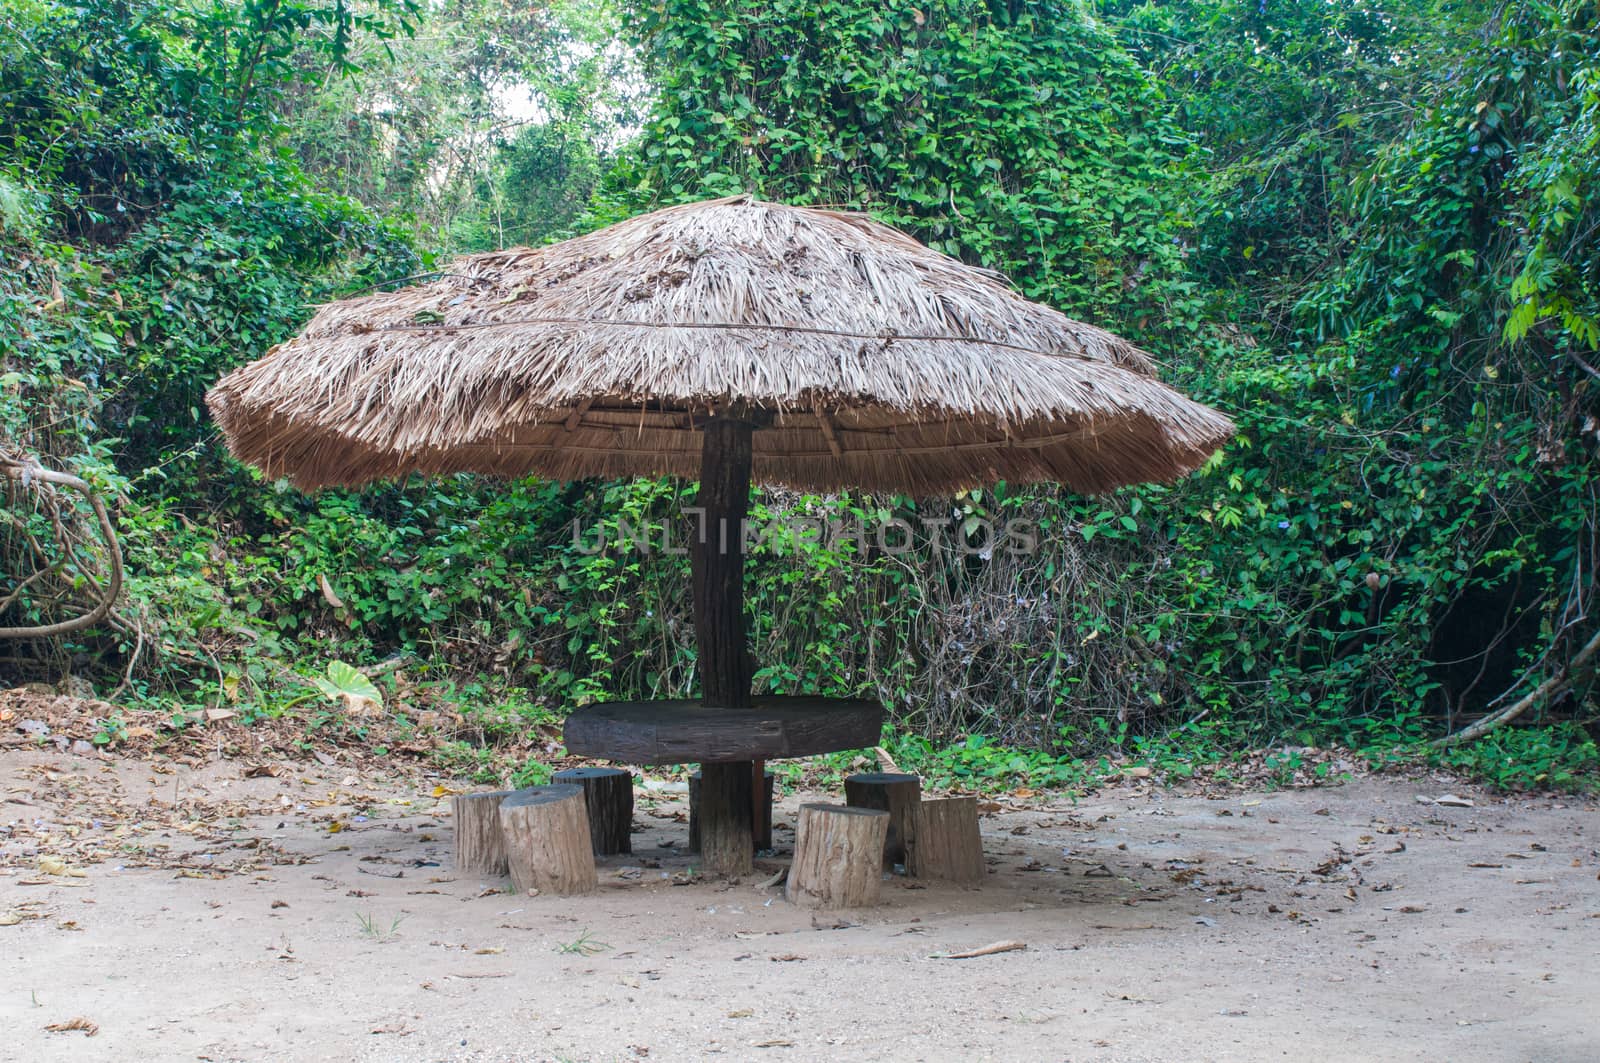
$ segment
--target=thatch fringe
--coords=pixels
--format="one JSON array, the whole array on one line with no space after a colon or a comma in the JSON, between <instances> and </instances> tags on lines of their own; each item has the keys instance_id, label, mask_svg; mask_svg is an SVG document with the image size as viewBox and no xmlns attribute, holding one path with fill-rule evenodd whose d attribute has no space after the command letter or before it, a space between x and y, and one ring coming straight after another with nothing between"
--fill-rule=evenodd
<instances>
[{"instance_id":1,"label":"thatch fringe","mask_svg":"<svg viewBox=\"0 0 1600 1063\"><path fill-rule=\"evenodd\" d=\"M925 494L992 481L1055 481L1087 492L1142 480L1172 480L1196 467L1233 432L1229 419L1156 381L1149 358L1125 340L1016 295L993 273L966 266L862 216L733 198L661 210L558 245L467 256L427 284L330 303L292 340L220 381L207 400L239 458L307 487L461 471L567 479L698 472L702 420L733 408L771 423L755 435L755 478L813 490L845 485Z\"/></svg>"}]
</instances>

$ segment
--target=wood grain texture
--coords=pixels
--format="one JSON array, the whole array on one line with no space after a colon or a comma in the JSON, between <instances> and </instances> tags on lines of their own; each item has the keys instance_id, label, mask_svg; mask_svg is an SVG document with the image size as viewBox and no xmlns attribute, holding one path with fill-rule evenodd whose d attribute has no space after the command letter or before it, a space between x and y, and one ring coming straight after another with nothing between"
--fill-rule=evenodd
<instances>
[{"instance_id":1,"label":"wood grain texture","mask_svg":"<svg viewBox=\"0 0 1600 1063\"><path fill-rule=\"evenodd\" d=\"M697 699L599 703L576 709L565 721L564 740L570 754L634 764L718 763L799 757L874 746L881 737L884 708L877 700L800 697L756 697L748 709L707 706Z\"/></svg>"},{"instance_id":2,"label":"wood grain texture","mask_svg":"<svg viewBox=\"0 0 1600 1063\"><path fill-rule=\"evenodd\" d=\"M775 788L775 775L769 771L763 771L761 785L753 802L752 836L754 848L758 851L772 849L772 811ZM689 804L689 826L688 851L700 852L699 830L700 824L699 793L703 772L697 771L690 775L688 782ZM754 786L754 771L751 779Z\"/></svg>"},{"instance_id":3,"label":"wood grain texture","mask_svg":"<svg viewBox=\"0 0 1600 1063\"><path fill-rule=\"evenodd\" d=\"M986 873L975 796L923 800L918 807L913 837L908 841L907 872L913 877L944 880L967 884L980 884Z\"/></svg>"},{"instance_id":4,"label":"wood grain texture","mask_svg":"<svg viewBox=\"0 0 1600 1063\"><path fill-rule=\"evenodd\" d=\"M702 861L706 870L715 874L733 877L748 875L753 868L752 765L747 762L709 763L702 766L697 820Z\"/></svg>"},{"instance_id":5,"label":"wood grain texture","mask_svg":"<svg viewBox=\"0 0 1600 1063\"><path fill-rule=\"evenodd\" d=\"M498 806L516 791L499 790L454 795L451 800L454 841L454 866L457 871L477 873L493 877L504 876L509 872L502 838Z\"/></svg>"},{"instance_id":6,"label":"wood grain texture","mask_svg":"<svg viewBox=\"0 0 1600 1063\"><path fill-rule=\"evenodd\" d=\"M719 416L703 425L701 477L696 503L703 510L701 527L690 543L694 619L703 703L731 708L748 708L751 703L751 659L747 644L743 597L743 522L748 510L751 476L753 422Z\"/></svg>"},{"instance_id":7,"label":"wood grain texture","mask_svg":"<svg viewBox=\"0 0 1600 1063\"><path fill-rule=\"evenodd\" d=\"M579 786L553 785L528 788L514 793L500 803L499 814L510 873L517 891L573 895L591 892L598 884L583 791Z\"/></svg>"},{"instance_id":8,"label":"wood grain texture","mask_svg":"<svg viewBox=\"0 0 1600 1063\"><path fill-rule=\"evenodd\" d=\"M631 838L634 803L634 776L626 770L602 767L579 767L555 773L551 781L558 785L578 785L584 790L593 851L597 855L631 854Z\"/></svg>"},{"instance_id":9,"label":"wood grain texture","mask_svg":"<svg viewBox=\"0 0 1600 1063\"><path fill-rule=\"evenodd\" d=\"M844 784L847 804L852 807L880 809L889 813L890 819L884 854L885 868L906 863L907 841L914 835L916 814L921 801L920 779L916 775L896 773L859 773L847 777Z\"/></svg>"},{"instance_id":10,"label":"wood grain texture","mask_svg":"<svg viewBox=\"0 0 1600 1063\"><path fill-rule=\"evenodd\" d=\"M800 808L796 832L795 852L784 892L789 902L806 907L847 908L867 906L877 903L882 881L882 855L890 817L886 811L825 804L804 804Z\"/></svg>"}]
</instances>

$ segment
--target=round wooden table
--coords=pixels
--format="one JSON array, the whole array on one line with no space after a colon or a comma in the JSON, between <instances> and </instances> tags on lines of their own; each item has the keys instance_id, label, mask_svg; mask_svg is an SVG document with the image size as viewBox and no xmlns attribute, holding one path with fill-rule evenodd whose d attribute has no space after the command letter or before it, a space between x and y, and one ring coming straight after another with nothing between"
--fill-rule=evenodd
<instances>
[{"instance_id":1,"label":"round wooden table","mask_svg":"<svg viewBox=\"0 0 1600 1063\"><path fill-rule=\"evenodd\" d=\"M566 720L563 739L570 754L635 764L730 763L797 757L875 746L880 741L885 709L876 700L791 696L755 697L752 707L740 709L708 707L696 699L597 703L577 709Z\"/></svg>"},{"instance_id":2,"label":"round wooden table","mask_svg":"<svg viewBox=\"0 0 1600 1063\"><path fill-rule=\"evenodd\" d=\"M723 873L747 873L750 869L755 839L771 831L762 775L765 760L798 757L874 746L880 741L885 709L879 701L801 696L755 697L749 709L707 706L697 699L598 703L575 710L566 720L563 737L569 754L643 765L701 763L702 769L697 812L701 852L707 866Z\"/></svg>"}]
</instances>

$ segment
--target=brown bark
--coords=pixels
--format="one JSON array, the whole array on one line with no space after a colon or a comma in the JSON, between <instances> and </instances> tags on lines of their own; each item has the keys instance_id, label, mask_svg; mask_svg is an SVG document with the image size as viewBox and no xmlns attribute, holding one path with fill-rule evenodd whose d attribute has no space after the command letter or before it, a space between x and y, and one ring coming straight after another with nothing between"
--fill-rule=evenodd
<instances>
[{"instance_id":1,"label":"brown bark","mask_svg":"<svg viewBox=\"0 0 1600 1063\"><path fill-rule=\"evenodd\" d=\"M846 908L867 906L877 903L882 881L882 855L890 817L887 811L822 804L802 804L797 823L795 853L784 891L790 903L809 907Z\"/></svg>"},{"instance_id":2,"label":"brown bark","mask_svg":"<svg viewBox=\"0 0 1600 1063\"><path fill-rule=\"evenodd\" d=\"M891 814L883 859L885 868L906 863L907 840L914 835L916 812L921 801L920 779L915 775L895 773L859 773L845 778L846 803L853 807L880 809Z\"/></svg>"},{"instance_id":3,"label":"brown bark","mask_svg":"<svg viewBox=\"0 0 1600 1063\"><path fill-rule=\"evenodd\" d=\"M908 841L907 872L914 877L945 880L968 884L980 883L986 873L978 820L976 797L953 797L921 801L915 818L914 833Z\"/></svg>"},{"instance_id":4,"label":"brown bark","mask_svg":"<svg viewBox=\"0 0 1600 1063\"><path fill-rule=\"evenodd\" d=\"M499 804L516 791L502 790L456 795L452 797L452 816L455 846L454 865L457 871L480 873L492 877L504 876L509 873L499 819Z\"/></svg>"},{"instance_id":5,"label":"brown bark","mask_svg":"<svg viewBox=\"0 0 1600 1063\"><path fill-rule=\"evenodd\" d=\"M517 891L570 895L590 892L598 886L583 789L579 786L555 785L529 788L512 794L501 803L499 812L509 871Z\"/></svg>"},{"instance_id":6,"label":"brown bark","mask_svg":"<svg viewBox=\"0 0 1600 1063\"><path fill-rule=\"evenodd\" d=\"M631 832L634 806L633 773L621 769L600 767L580 767L555 773L552 780L555 784L580 786L584 791L593 850L596 855L631 854Z\"/></svg>"}]
</instances>

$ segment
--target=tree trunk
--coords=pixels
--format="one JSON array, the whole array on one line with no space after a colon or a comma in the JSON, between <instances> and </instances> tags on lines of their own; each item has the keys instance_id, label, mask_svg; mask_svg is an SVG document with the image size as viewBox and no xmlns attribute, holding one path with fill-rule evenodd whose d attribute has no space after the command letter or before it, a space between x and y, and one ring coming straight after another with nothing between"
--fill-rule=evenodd
<instances>
[{"instance_id":1,"label":"tree trunk","mask_svg":"<svg viewBox=\"0 0 1600 1063\"><path fill-rule=\"evenodd\" d=\"M593 850L596 855L631 854L631 831L634 805L633 774L622 769L599 767L581 767L555 773L552 781L556 784L579 785L584 791Z\"/></svg>"},{"instance_id":2,"label":"tree trunk","mask_svg":"<svg viewBox=\"0 0 1600 1063\"><path fill-rule=\"evenodd\" d=\"M583 791L579 786L554 785L529 788L512 794L500 804L501 827L510 873L517 891L570 895L591 892L598 884Z\"/></svg>"},{"instance_id":3,"label":"tree trunk","mask_svg":"<svg viewBox=\"0 0 1600 1063\"><path fill-rule=\"evenodd\" d=\"M918 807L912 836L908 839L907 872L914 877L946 880L967 884L981 883L986 871L978 823L977 802L973 796L923 800Z\"/></svg>"},{"instance_id":4,"label":"tree trunk","mask_svg":"<svg viewBox=\"0 0 1600 1063\"><path fill-rule=\"evenodd\" d=\"M763 770L761 787L753 791L752 836L754 849L758 851L772 848L772 811L775 788L775 777L773 773ZM700 853L700 792L702 781L702 772L696 771L689 776L688 784L689 802L689 828L688 851Z\"/></svg>"},{"instance_id":5,"label":"tree trunk","mask_svg":"<svg viewBox=\"0 0 1600 1063\"><path fill-rule=\"evenodd\" d=\"M916 775L893 773L859 773L845 778L846 803L853 807L878 809L889 812L890 818L883 860L886 869L906 862L907 841L914 835L916 813L921 801L920 780Z\"/></svg>"},{"instance_id":6,"label":"tree trunk","mask_svg":"<svg viewBox=\"0 0 1600 1063\"><path fill-rule=\"evenodd\" d=\"M457 871L479 873L493 878L508 874L507 857L503 843L499 814L500 803L516 792L506 790L454 795L452 799L452 817L455 843L454 866Z\"/></svg>"},{"instance_id":7,"label":"tree trunk","mask_svg":"<svg viewBox=\"0 0 1600 1063\"><path fill-rule=\"evenodd\" d=\"M752 786L750 762L708 763L702 765L697 823L703 864L710 871L718 875L740 876L749 874L753 868L752 809Z\"/></svg>"},{"instance_id":8,"label":"tree trunk","mask_svg":"<svg viewBox=\"0 0 1600 1063\"><path fill-rule=\"evenodd\" d=\"M882 879L882 856L890 818L887 811L822 804L804 804L799 811L794 855L784 893L791 903L809 907L844 908L867 906L877 903Z\"/></svg>"}]
</instances>

